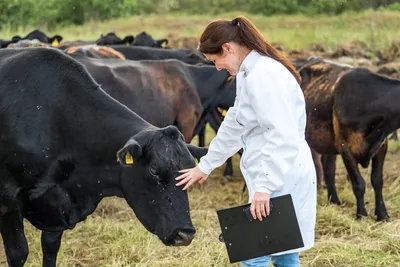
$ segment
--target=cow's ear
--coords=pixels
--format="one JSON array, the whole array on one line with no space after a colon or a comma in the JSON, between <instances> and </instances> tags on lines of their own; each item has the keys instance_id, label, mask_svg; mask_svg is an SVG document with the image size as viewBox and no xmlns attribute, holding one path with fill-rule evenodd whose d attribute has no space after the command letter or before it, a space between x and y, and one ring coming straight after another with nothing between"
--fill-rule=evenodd
<instances>
[{"instance_id":1,"label":"cow's ear","mask_svg":"<svg viewBox=\"0 0 400 267\"><path fill-rule=\"evenodd\" d=\"M53 36L55 37L49 38L49 43L54 47L58 47L60 42L60 41L64 38L58 35Z\"/></svg>"},{"instance_id":2,"label":"cow's ear","mask_svg":"<svg viewBox=\"0 0 400 267\"><path fill-rule=\"evenodd\" d=\"M124 39L123 42L128 45L131 45L133 43L134 39L135 38L131 35L127 35Z\"/></svg>"},{"instance_id":3,"label":"cow's ear","mask_svg":"<svg viewBox=\"0 0 400 267\"><path fill-rule=\"evenodd\" d=\"M59 35L54 35L52 39L54 40L58 40L56 41L61 42L63 39L63 37Z\"/></svg>"},{"instance_id":4,"label":"cow's ear","mask_svg":"<svg viewBox=\"0 0 400 267\"><path fill-rule=\"evenodd\" d=\"M117 159L121 165L125 167L127 166L131 166L142 154L142 148L138 142L135 139L131 138L125 145L124 147L117 152Z\"/></svg>"},{"instance_id":5,"label":"cow's ear","mask_svg":"<svg viewBox=\"0 0 400 267\"><path fill-rule=\"evenodd\" d=\"M186 145L188 149L191 154L195 159L200 160L200 158L206 155L208 151L208 149L207 148L195 146L190 144L186 144Z\"/></svg>"},{"instance_id":6,"label":"cow's ear","mask_svg":"<svg viewBox=\"0 0 400 267\"><path fill-rule=\"evenodd\" d=\"M168 40L166 39L158 39L160 40L156 40L156 46L159 47L166 47L168 44Z\"/></svg>"},{"instance_id":7,"label":"cow's ear","mask_svg":"<svg viewBox=\"0 0 400 267\"><path fill-rule=\"evenodd\" d=\"M10 39L14 42L15 40L15 42L20 40L23 39L19 36L17 35L11 38L13 39Z\"/></svg>"}]
</instances>

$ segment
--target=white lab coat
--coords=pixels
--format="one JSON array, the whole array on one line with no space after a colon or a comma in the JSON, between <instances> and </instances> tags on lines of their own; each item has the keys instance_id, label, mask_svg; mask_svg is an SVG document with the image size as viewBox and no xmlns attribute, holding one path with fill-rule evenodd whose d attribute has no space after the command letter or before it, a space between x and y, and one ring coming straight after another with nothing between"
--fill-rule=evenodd
<instances>
[{"instance_id":1,"label":"white lab coat","mask_svg":"<svg viewBox=\"0 0 400 267\"><path fill-rule=\"evenodd\" d=\"M207 155L201 158L198 166L204 173L209 174L243 147L243 153L240 163L240 168L245 180L249 193L249 204L256 192L266 192L271 194L271 198L281 195L291 194L305 247L297 249L274 254L275 255L304 251L314 246L314 234L316 219L316 207L317 203L316 190L316 173L310 149L305 139L306 116L304 95L294 76L279 62L269 57L264 56L253 50L243 61L237 75L237 86L234 106L229 109L219 129L215 138L211 141Z\"/></svg>"}]
</instances>

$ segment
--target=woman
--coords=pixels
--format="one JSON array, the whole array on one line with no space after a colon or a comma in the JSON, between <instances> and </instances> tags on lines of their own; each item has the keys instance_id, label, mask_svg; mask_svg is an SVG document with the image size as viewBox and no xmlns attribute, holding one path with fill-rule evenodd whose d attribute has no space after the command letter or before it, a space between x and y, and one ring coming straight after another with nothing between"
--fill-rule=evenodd
<instances>
[{"instance_id":1,"label":"woman","mask_svg":"<svg viewBox=\"0 0 400 267\"><path fill-rule=\"evenodd\" d=\"M243 147L243 153L240 163L240 168L248 187L250 208L253 218L261 220L269 214L269 198L291 193L304 244L302 248L253 259L241 262L241 266L268 266L270 260L277 266L299 266L299 252L313 247L316 216L316 174L310 149L305 139L306 116L304 95L299 85L300 77L288 59L264 40L258 29L247 18L239 17L233 20L216 20L208 25L201 36L198 50L203 53L208 60L213 62L218 70L226 69L231 75L236 75L237 83L235 105L229 109L215 138L211 141L207 155L202 157L197 167L180 171L177 186L185 185L183 191L195 183L203 183L211 172Z\"/></svg>"}]
</instances>

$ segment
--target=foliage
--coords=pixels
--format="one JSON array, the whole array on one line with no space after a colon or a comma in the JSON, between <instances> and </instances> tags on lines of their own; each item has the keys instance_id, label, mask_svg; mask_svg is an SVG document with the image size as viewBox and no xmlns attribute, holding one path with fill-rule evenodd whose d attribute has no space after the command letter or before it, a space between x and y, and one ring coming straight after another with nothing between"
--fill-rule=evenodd
<instances>
[{"instance_id":1,"label":"foliage","mask_svg":"<svg viewBox=\"0 0 400 267\"><path fill-rule=\"evenodd\" d=\"M278 1L274 0L87 0L83 1L79 0L2 0L0 3L0 29L7 28L16 29L20 27L33 26L46 26L51 29L59 26L72 25L81 25L85 22L90 20L101 21L128 16L153 13L162 14L173 12L181 12L191 14L213 14L238 10L254 14L270 15L277 14L292 14L296 13L307 14L340 14L346 11L359 11L370 8L382 10L383 9L389 9L395 11L400 11L400 4L395 0L282 0Z\"/></svg>"}]
</instances>

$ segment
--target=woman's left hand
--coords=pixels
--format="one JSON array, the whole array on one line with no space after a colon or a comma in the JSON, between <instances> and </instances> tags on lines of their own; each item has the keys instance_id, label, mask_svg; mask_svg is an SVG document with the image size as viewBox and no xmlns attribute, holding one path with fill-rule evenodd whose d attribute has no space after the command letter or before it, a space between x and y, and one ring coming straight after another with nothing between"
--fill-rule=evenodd
<instances>
[{"instance_id":1,"label":"woman's left hand","mask_svg":"<svg viewBox=\"0 0 400 267\"><path fill-rule=\"evenodd\" d=\"M267 217L270 213L270 209L269 205L270 195L269 193L256 192L254 196L251 204L250 209L253 219L257 219L257 218L261 221L262 221L262 217Z\"/></svg>"}]
</instances>

